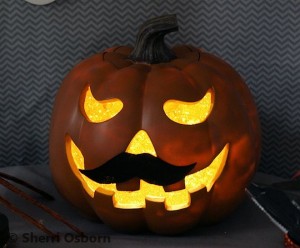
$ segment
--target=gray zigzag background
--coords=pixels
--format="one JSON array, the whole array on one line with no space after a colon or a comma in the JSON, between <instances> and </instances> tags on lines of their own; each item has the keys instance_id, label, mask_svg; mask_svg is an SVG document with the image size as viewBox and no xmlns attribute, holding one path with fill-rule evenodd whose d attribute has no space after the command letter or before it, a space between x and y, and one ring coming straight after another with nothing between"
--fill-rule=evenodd
<instances>
[{"instance_id":1,"label":"gray zigzag background","mask_svg":"<svg viewBox=\"0 0 300 248\"><path fill-rule=\"evenodd\" d=\"M48 163L48 132L53 102L57 90L62 80L73 66L81 60L108 47L121 44L130 45L134 44L136 29L146 18L169 13L177 13L181 31L168 37L169 43L186 43L201 47L223 58L236 68L245 79L251 90L257 103L261 120L263 135L263 146L260 171L288 177L300 168L300 1L252 0L253 1L191 0L60 0L46 6L34 6L22 0L0 0L0 118L0 167L18 165L41 164Z\"/></svg>"}]
</instances>

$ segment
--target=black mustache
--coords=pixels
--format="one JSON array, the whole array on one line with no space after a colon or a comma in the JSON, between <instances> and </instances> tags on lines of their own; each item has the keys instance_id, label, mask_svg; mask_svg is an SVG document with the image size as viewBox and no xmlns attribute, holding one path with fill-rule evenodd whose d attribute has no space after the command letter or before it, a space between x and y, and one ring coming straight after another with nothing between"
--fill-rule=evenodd
<instances>
[{"instance_id":1,"label":"black mustache","mask_svg":"<svg viewBox=\"0 0 300 248\"><path fill-rule=\"evenodd\" d=\"M187 173L193 169L196 163L190 165L182 166L176 166L168 163L158 158L146 153L136 155L123 152L116 156L104 164L97 168L89 170L80 170L80 172L94 181L104 184L115 183L119 183L124 182L133 178L137 177L149 183L164 186L172 184L177 182L183 179L187 174Z\"/></svg>"}]
</instances>

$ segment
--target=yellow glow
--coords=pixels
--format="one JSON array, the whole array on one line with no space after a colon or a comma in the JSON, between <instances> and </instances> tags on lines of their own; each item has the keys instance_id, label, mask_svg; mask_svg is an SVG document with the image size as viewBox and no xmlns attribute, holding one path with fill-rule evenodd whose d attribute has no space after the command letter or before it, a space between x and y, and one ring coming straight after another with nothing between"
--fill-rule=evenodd
<instances>
[{"instance_id":1,"label":"yellow glow","mask_svg":"<svg viewBox=\"0 0 300 248\"><path fill-rule=\"evenodd\" d=\"M164 202L165 200L165 196L166 192L165 192L163 187L161 186L148 183L142 180L140 180L140 189L147 193L145 193L145 198L150 201L155 202Z\"/></svg>"},{"instance_id":2,"label":"yellow glow","mask_svg":"<svg viewBox=\"0 0 300 248\"><path fill-rule=\"evenodd\" d=\"M191 203L191 200L189 192L185 189L181 189L183 190L179 190L171 192L165 192L165 206L166 210L173 211L183 209L189 207Z\"/></svg>"},{"instance_id":3,"label":"yellow glow","mask_svg":"<svg viewBox=\"0 0 300 248\"><path fill-rule=\"evenodd\" d=\"M215 182L221 174L226 163L229 148L229 144L226 144L222 151L215 158L208 167L205 168L197 172L192 174L185 177L185 186L187 190L191 193L195 192L205 187L206 187L208 193L210 191Z\"/></svg>"},{"instance_id":4,"label":"yellow glow","mask_svg":"<svg viewBox=\"0 0 300 248\"><path fill-rule=\"evenodd\" d=\"M214 97L214 93L212 89L209 89L203 98L198 101L194 102L186 102L175 100L170 100L166 101L163 107L165 114L173 121L177 123L187 125L191 125L198 124L204 122L211 112L213 107Z\"/></svg>"},{"instance_id":5,"label":"yellow glow","mask_svg":"<svg viewBox=\"0 0 300 248\"><path fill-rule=\"evenodd\" d=\"M97 192L102 193L108 194L107 192L108 187L110 193L114 190L113 199L113 203L116 208L128 209L145 208L146 206L146 199L153 202L164 202L166 209L170 211L177 210L185 208L189 206L191 201L189 192L185 189L171 192L165 192L162 186L154 185L146 182L140 179L140 189L135 191L117 191L115 184L105 185L107 184L98 184Z\"/></svg>"},{"instance_id":6,"label":"yellow glow","mask_svg":"<svg viewBox=\"0 0 300 248\"><path fill-rule=\"evenodd\" d=\"M90 122L97 123L103 122L112 118L118 114L122 109L123 105L122 101L116 98L104 100L98 101L100 100L96 100L92 94L90 87L88 87L85 93L84 102L84 111L86 115L86 116Z\"/></svg>"},{"instance_id":7,"label":"yellow glow","mask_svg":"<svg viewBox=\"0 0 300 248\"><path fill-rule=\"evenodd\" d=\"M146 204L145 202L145 198L144 191L140 190L134 191L119 191L117 189L113 197L113 203L116 208L129 209L144 208Z\"/></svg>"},{"instance_id":8,"label":"yellow glow","mask_svg":"<svg viewBox=\"0 0 300 248\"><path fill-rule=\"evenodd\" d=\"M137 154L148 153L156 157L157 156L153 145L148 134L143 130L139 130L141 131L138 131L131 141L129 145L126 150L126 152L133 154Z\"/></svg>"},{"instance_id":9,"label":"yellow glow","mask_svg":"<svg viewBox=\"0 0 300 248\"><path fill-rule=\"evenodd\" d=\"M80 150L75 144L73 141L69 143L71 144L70 145L71 153L75 163L76 164L78 169L84 169L84 158Z\"/></svg>"},{"instance_id":10,"label":"yellow glow","mask_svg":"<svg viewBox=\"0 0 300 248\"><path fill-rule=\"evenodd\" d=\"M112 196L113 205L117 208L127 209L146 208L146 200L154 202L164 202L166 210L173 211L189 207L191 203L191 199L190 194L196 192L206 186L207 191L209 192L215 182L221 174L226 163L229 148L229 144L226 144L220 153L215 158L210 165L202 170L186 176L185 179L185 189L169 192L165 192L162 186L151 184L140 179L140 189L135 191L118 191L115 184L100 184L92 180L80 173L78 169L84 168L84 158L80 150L70 137L67 141L66 147L71 151L67 151L69 162L73 171L75 171L81 175L81 182L87 193L93 198L96 190L99 193Z\"/></svg>"}]
</instances>

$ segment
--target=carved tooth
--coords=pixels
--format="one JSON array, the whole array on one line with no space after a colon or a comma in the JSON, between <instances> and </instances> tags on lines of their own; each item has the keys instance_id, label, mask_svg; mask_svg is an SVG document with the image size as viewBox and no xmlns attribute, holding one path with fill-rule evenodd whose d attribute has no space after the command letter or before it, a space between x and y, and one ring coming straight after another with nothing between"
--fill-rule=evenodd
<instances>
[{"instance_id":1,"label":"carved tooth","mask_svg":"<svg viewBox=\"0 0 300 248\"><path fill-rule=\"evenodd\" d=\"M185 177L185 186L187 190L189 193L193 193L198 191L204 188L205 188L205 184L202 183L201 173L194 173Z\"/></svg>"},{"instance_id":2,"label":"carved tooth","mask_svg":"<svg viewBox=\"0 0 300 248\"><path fill-rule=\"evenodd\" d=\"M81 174L82 178L82 184L88 194L93 198L95 192L98 187L97 183L85 176L86 175Z\"/></svg>"},{"instance_id":3,"label":"carved tooth","mask_svg":"<svg viewBox=\"0 0 300 248\"><path fill-rule=\"evenodd\" d=\"M226 163L228 154L229 146L229 144L226 144L222 150L218 155L213 161L210 166L209 166L205 172L209 180L206 181L206 186L207 192L209 192L215 183L216 180L218 179L222 172Z\"/></svg>"},{"instance_id":4,"label":"carved tooth","mask_svg":"<svg viewBox=\"0 0 300 248\"><path fill-rule=\"evenodd\" d=\"M145 198L150 201L155 202L164 202L165 198L165 192L162 186L161 186L150 184L142 180L141 181L141 189L144 193L145 191Z\"/></svg>"},{"instance_id":5,"label":"carved tooth","mask_svg":"<svg viewBox=\"0 0 300 248\"><path fill-rule=\"evenodd\" d=\"M139 191L116 191L114 195L113 196L113 203L116 208L129 209L131 209L144 208L146 204L144 194L141 190L137 190Z\"/></svg>"},{"instance_id":6,"label":"carved tooth","mask_svg":"<svg viewBox=\"0 0 300 248\"><path fill-rule=\"evenodd\" d=\"M114 183L110 184L98 184L97 192L107 195L113 196L112 195L117 191L116 187L116 184Z\"/></svg>"},{"instance_id":7,"label":"carved tooth","mask_svg":"<svg viewBox=\"0 0 300 248\"><path fill-rule=\"evenodd\" d=\"M223 170L227 160L227 157L229 148L229 144L226 144L222 150L214 159L209 166L199 171L189 175L185 177L185 186L187 190L191 193L198 191L203 188L206 187L208 193L210 191L215 182L221 174Z\"/></svg>"},{"instance_id":8,"label":"carved tooth","mask_svg":"<svg viewBox=\"0 0 300 248\"><path fill-rule=\"evenodd\" d=\"M165 208L170 211L178 210L189 207L191 203L191 200L190 195L188 191L184 189L185 190L180 190L172 192L166 192Z\"/></svg>"}]
</instances>

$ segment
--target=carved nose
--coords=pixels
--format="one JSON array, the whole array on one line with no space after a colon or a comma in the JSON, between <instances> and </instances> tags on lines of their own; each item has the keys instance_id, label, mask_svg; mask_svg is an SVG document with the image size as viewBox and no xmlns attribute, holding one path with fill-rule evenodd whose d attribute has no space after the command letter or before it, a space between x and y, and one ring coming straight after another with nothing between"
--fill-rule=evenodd
<instances>
[{"instance_id":1,"label":"carved nose","mask_svg":"<svg viewBox=\"0 0 300 248\"><path fill-rule=\"evenodd\" d=\"M127 153L135 154L139 154L146 153L150 154L156 157L157 157L155 149L153 145L149 136L146 131L142 130L141 130L137 132L130 142L126 150Z\"/></svg>"}]
</instances>

